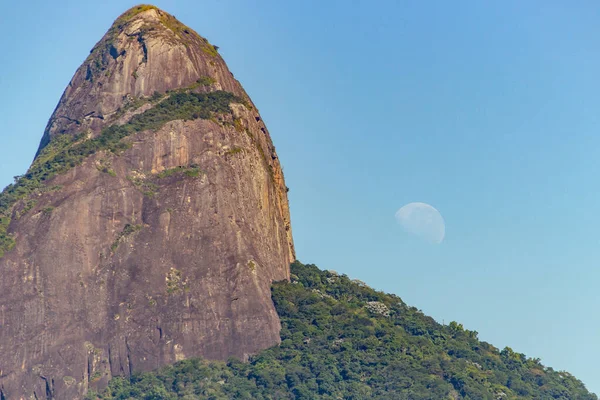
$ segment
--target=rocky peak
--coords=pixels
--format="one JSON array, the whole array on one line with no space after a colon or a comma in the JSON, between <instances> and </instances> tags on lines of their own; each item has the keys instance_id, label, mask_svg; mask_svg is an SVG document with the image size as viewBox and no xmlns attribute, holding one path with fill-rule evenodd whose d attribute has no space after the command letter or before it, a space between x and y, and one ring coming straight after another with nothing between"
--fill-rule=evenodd
<instances>
[{"instance_id":1,"label":"rocky peak","mask_svg":"<svg viewBox=\"0 0 600 400\"><path fill-rule=\"evenodd\" d=\"M122 106L135 99L151 96L155 93L164 93L170 90L193 86L202 86L205 91L224 90L247 98L240 84L233 77L214 46L190 28L184 25L173 16L151 5L139 5L123 13L113 24L105 35L94 47L69 84L49 122L40 145L40 151L56 135L87 131L96 136Z\"/></svg>"},{"instance_id":2,"label":"rocky peak","mask_svg":"<svg viewBox=\"0 0 600 400\"><path fill-rule=\"evenodd\" d=\"M271 299L271 282L289 279L289 263L295 259L286 187L281 166L267 129L257 109L230 72L214 46L168 14L152 6L139 5L119 17L75 73L48 122L37 157L26 174L0 193L0 313L0 399L79 399L91 389L102 389L112 377L150 370L182 359L199 356L224 360L231 356L242 359L279 342L280 323Z\"/></svg>"}]
</instances>

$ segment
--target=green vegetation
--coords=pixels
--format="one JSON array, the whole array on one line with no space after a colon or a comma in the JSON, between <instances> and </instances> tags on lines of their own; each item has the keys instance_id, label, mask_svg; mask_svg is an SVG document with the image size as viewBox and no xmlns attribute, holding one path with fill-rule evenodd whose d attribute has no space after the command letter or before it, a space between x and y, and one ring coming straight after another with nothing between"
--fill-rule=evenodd
<instances>
[{"instance_id":1,"label":"green vegetation","mask_svg":"<svg viewBox=\"0 0 600 400\"><path fill-rule=\"evenodd\" d=\"M170 268L169 272L166 274L166 278L167 294L175 294L184 291L188 291L188 279L183 279L181 271L174 268Z\"/></svg>"},{"instance_id":2,"label":"green vegetation","mask_svg":"<svg viewBox=\"0 0 600 400\"><path fill-rule=\"evenodd\" d=\"M228 363L187 360L154 372L135 376L130 380L115 377L102 395L90 394L89 399L329 399L448 400L452 399L493 400L528 399L597 400L596 396L589 393L581 382L566 372L557 372L541 364L539 359L531 359L508 348L501 351L489 344L477 339L477 332L467 330L455 321L447 326L439 324L413 307L408 307L398 296L381 293L347 277L296 262L292 266L292 282L274 283L272 297L282 322L281 345L266 350L244 363L232 359Z\"/></svg>"},{"instance_id":3,"label":"green vegetation","mask_svg":"<svg viewBox=\"0 0 600 400\"><path fill-rule=\"evenodd\" d=\"M111 246L111 252L115 252L119 246L126 238L139 231L143 228L143 225L137 224L138 225L126 224L122 231L119 234Z\"/></svg>"},{"instance_id":4,"label":"green vegetation","mask_svg":"<svg viewBox=\"0 0 600 400\"><path fill-rule=\"evenodd\" d=\"M198 167L194 167L192 168L187 168L184 173L187 177L199 177L202 172Z\"/></svg>"},{"instance_id":5,"label":"green vegetation","mask_svg":"<svg viewBox=\"0 0 600 400\"><path fill-rule=\"evenodd\" d=\"M213 78L209 76L203 76L196 80L195 84L190 87L190 89L195 89L201 86L206 86L204 87L210 86L216 82L217 81Z\"/></svg>"},{"instance_id":6,"label":"green vegetation","mask_svg":"<svg viewBox=\"0 0 600 400\"><path fill-rule=\"evenodd\" d=\"M5 252L9 251L15 246L15 241L13 237L7 232L11 221L11 216L4 216L0 215L0 258L4 256Z\"/></svg>"},{"instance_id":7,"label":"green vegetation","mask_svg":"<svg viewBox=\"0 0 600 400\"><path fill-rule=\"evenodd\" d=\"M109 175L109 176L116 177L116 173L112 168L112 164L110 159L102 159L97 161L96 166L97 170L103 173L105 173Z\"/></svg>"},{"instance_id":8,"label":"green vegetation","mask_svg":"<svg viewBox=\"0 0 600 400\"><path fill-rule=\"evenodd\" d=\"M140 114L135 115L126 123L122 125L112 125L102 130L100 135L92 139L88 138L88 134L83 133L73 138L66 135L61 135L53 139L40 153L26 174L16 178L14 183L6 187L0 195L0 258L15 245L14 238L7 232L11 221L13 207L20 199L25 199L32 194L44 192L44 183L60 174L65 172L79 164L89 156L101 151L119 153L131 146L123 139L130 135L147 130L158 130L169 121L176 120L209 119L216 114L230 113L229 104L233 102L245 102L230 92L216 91L204 94L176 92L171 94L156 105ZM191 176L199 176L200 170L192 170L185 172Z\"/></svg>"},{"instance_id":9,"label":"green vegetation","mask_svg":"<svg viewBox=\"0 0 600 400\"><path fill-rule=\"evenodd\" d=\"M246 130L241 120L237 118L235 119L234 120L234 126L237 132L243 132Z\"/></svg>"},{"instance_id":10,"label":"green vegetation","mask_svg":"<svg viewBox=\"0 0 600 400\"><path fill-rule=\"evenodd\" d=\"M253 260L249 260L247 264L248 267L251 272L254 273L256 272L257 264Z\"/></svg>"},{"instance_id":11,"label":"green vegetation","mask_svg":"<svg viewBox=\"0 0 600 400\"><path fill-rule=\"evenodd\" d=\"M136 174L134 175L128 175L127 178L144 196L151 198L155 195L158 189L158 185L151 182L144 175L140 174Z\"/></svg>"},{"instance_id":12,"label":"green vegetation","mask_svg":"<svg viewBox=\"0 0 600 400\"><path fill-rule=\"evenodd\" d=\"M190 177L198 177L201 173L199 166L193 164L189 167L181 166L172 168L164 170L155 175L159 179L163 179L175 175L184 175Z\"/></svg>"},{"instance_id":13,"label":"green vegetation","mask_svg":"<svg viewBox=\"0 0 600 400\"><path fill-rule=\"evenodd\" d=\"M42 213L48 215L49 215L53 212L55 208L52 206L47 206L42 209Z\"/></svg>"},{"instance_id":14,"label":"green vegetation","mask_svg":"<svg viewBox=\"0 0 600 400\"><path fill-rule=\"evenodd\" d=\"M206 41L206 45L202 47L202 51L211 56L216 57L218 56L218 47L212 45L207 42Z\"/></svg>"},{"instance_id":15,"label":"green vegetation","mask_svg":"<svg viewBox=\"0 0 600 400\"><path fill-rule=\"evenodd\" d=\"M160 92L156 91L155 90L153 94L150 98L151 103L152 102L156 102L164 97Z\"/></svg>"},{"instance_id":16,"label":"green vegetation","mask_svg":"<svg viewBox=\"0 0 600 400\"><path fill-rule=\"evenodd\" d=\"M19 219L26 214L34 207L37 205L37 200L33 199L27 199L24 203L23 208L19 210L15 213L15 219Z\"/></svg>"},{"instance_id":17,"label":"green vegetation","mask_svg":"<svg viewBox=\"0 0 600 400\"><path fill-rule=\"evenodd\" d=\"M70 376L66 376L62 378L66 386L69 387L76 383L76 379Z\"/></svg>"},{"instance_id":18,"label":"green vegetation","mask_svg":"<svg viewBox=\"0 0 600 400\"><path fill-rule=\"evenodd\" d=\"M101 377L102 379L102 372L98 371L96 371L90 378L90 382L93 383L97 382Z\"/></svg>"},{"instance_id":19,"label":"green vegetation","mask_svg":"<svg viewBox=\"0 0 600 400\"><path fill-rule=\"evenodd\" d=\"M148 97L135 97L126 102L112 117L113 121L123 116L126 112L131 110L135 110L139 108L145 104L155 104L161 100L166 96L157 91L155 91L152 96Z\"/></svg>"},{"instance_id":20,"label":"green vegetation","mask_svg":"<svg viewBox=\"0 0 600 400\"><path fill-rule=\"evenodd\" d=\"M235 146L231 148L224 153L226 155L234 155L243 152L243 148L236 146Z\"/></svg>"},{"instance_id":21,"label":"green vegetation","mask_svg":"<svg viewBox=\"0 0 600 400\"><path fill-rule=\"evenodd\" d=\"M179 172L181 172L182 168L183 167L174 167L176 168L166 169L162 171L157 174L156 175L157 178L162 179L169 177Z\"/></svg>"},{"instance_id":22,"label":"green vegetation","mask_svg":"<svg viewBox=\"0 0 600 400\"><path fill-rule=\"evenodd\" d=\"M147 295L146 294L147 301L148 299L148 303L150 306L154 306L158 303L157 302L156 300L151 297L153 296Z\"/></svg>"},{"instance_id":23,"label":"green vegetation","mask_svg":"<svg viewBox=\"0 0 600 400\"><path fill-rule=\"evenodd\" d=\"M142 12L152 9L156 9L158 8L152 5L142 4L132 8L128 10L124 13L115 21L115 25L122 26L128 22L134 17Z\"/></svg>"},{"instance_id":24,"label":"green vegetation","mask_svg":"<svg viewBox=\"0 0 600 400\"><path fill-rule=\"evenodd\" d=\"M189 166L182 166L166 169L158 173L153 175L149 172L147 173L134 171L126 178L145 196L151 198L155 196L159 188L159 187L155 182L158 180L168 178L172 176L185 176L194 178L200 176L203 172L197 165L193 164Z\"/></svg>"},{"instance_id":25,"label":"green vegetation","mask_svg":"<svg viewBox=\"0 0 600 400\"><path fill-rule=\"evenodd\" d=\"M201 87L207 87L211 85L217 81L211 77L207 76L202 76L189 86L171 90L167 91L168 94L179 93L188 93L193 91ZM242 104L247 107L247 101L240 98L238 98L238 102Z\"/></svg>"},{"instance_id":26,"label":"green vegetation","mask_svg":"<svg viewBox=\"0 0 600 400\"><path fill-rule=\"evenodd\" d=\"M244 101L231 93L223 91L217 91L208 93L175 93L170 96L142 114L139 122L147 127L143 129L158 129L167 122L173 120L209 119L212 114L223 114L232 112L228 105L233 102L244 103ZM136 124L134 120L138 116L134 116L131 123Z\"/></svg>"}]
</instances>

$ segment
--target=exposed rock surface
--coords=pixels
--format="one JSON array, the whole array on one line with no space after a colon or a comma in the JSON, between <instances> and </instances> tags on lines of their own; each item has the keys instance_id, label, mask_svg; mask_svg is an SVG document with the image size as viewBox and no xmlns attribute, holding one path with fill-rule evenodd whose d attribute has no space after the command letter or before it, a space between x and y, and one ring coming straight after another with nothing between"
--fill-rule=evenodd
<instances>
[{"instance_id":1,"label":"exposed rock surface","mask_svg":"<svg viewBox=\"0 0 600 400\"><path fill-rule=\"evenodd\" d=\"M44 183L50 190L36 194L32 209L26 211L27 198L16 203L8 230L17 244L0 259L0 398L5 399L80 399L90 388L102 388L112 376L147 370L196 355L213 359L242 358L279 342L280 324L269 294L271 281L289 279L289 263L295 259L286 190L282 171L269 135L257 111L212 45L168 14L151 6L133 8L121 16L76 72L50 120L39 149L61 135L97 137L105 127L123 122L154 105L149 102L135 108L138 99L185 87L196 92L227 91L246 101L231 105L231 115L211 119L171 120L156 131L139 132L126 139L131 145L122 154L98 151L76 166Z\"/></svg>"}]
</instances>

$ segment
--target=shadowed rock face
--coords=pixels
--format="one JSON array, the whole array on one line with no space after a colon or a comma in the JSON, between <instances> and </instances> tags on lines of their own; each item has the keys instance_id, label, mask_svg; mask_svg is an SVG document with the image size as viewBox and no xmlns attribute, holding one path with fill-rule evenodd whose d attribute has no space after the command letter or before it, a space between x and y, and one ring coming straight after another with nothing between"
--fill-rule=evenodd
<instances>
[{"instance_id":1,"label":"shadowed rock face","mask_svg":"<svg viewBox=\"0 0 600 400\"><path fill-rule=\"evenodd\" d=\"M188 357L201 356L213 359L243 358L279 342L279 321L270 297L270 282L289 278L289 263L295 259L286 190L281 168L269 135L257 111L212 45L168 14L151 6L140 6L123 13L76 72L48 123L40 148L65 135L84 141L98 137L104 128L129 121L131 117L158 105L161 100L150 102L147 97L165 98L177 88L197 93L223 91L234 93L240 101L229 104L231 112L206 118L171 119L158 129L137 132L124 139L129 148L117 154L100 150L44 184L49 190L37 192L15 204L9 230L17 244L0 259L0 395L4 399L79 399L91 388L102 388L112 376L147 370Z\"/></svg>"}]
</instances>

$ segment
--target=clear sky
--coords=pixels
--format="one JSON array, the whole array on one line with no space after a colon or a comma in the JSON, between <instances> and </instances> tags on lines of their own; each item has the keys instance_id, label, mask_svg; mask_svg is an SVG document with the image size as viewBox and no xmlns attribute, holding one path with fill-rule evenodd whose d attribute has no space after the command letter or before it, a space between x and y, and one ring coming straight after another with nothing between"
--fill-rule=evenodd
<instances>
[{"instance_id":1,"label":"clear sky","mask_svg":"<svg viewBox=\"0 0 600 400\"><path fill-rule=\"evenodd\" d=\"M168 0L154 2L216 44L231 69L258 106L270 130L284 168L291 201L292 224L299 259L361 279L376 288L396 294L441 322L459 321L499 348L508 345L555 368L567 370L583 380L591 390L600 393L600 229L600 51L600 3L593 1L463 1L333 0L325 1ZM28 168L49 117L76 68L120 13L137 2L118 0L88 2L71 0L12 2L2 0L0 34L0 187ZM440 211L446 222L446 237L440 245L407 235L394 220L395 211L408 202L428 202Z\"/></svg>"}]
</instances>

